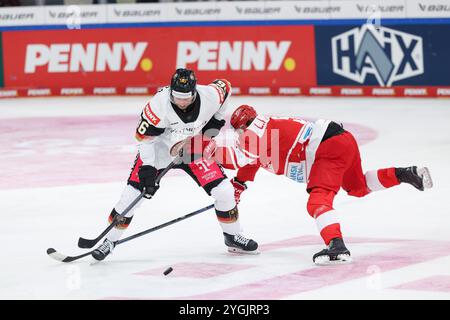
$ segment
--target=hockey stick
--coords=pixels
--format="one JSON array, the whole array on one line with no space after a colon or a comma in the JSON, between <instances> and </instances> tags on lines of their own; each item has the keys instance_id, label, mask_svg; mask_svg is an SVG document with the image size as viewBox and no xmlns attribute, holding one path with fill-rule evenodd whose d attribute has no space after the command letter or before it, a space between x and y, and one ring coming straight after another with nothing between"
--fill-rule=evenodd
<instances>
[{"instance_id":1,"label":"hockey stick","mask_svg":"<svg viewBox=\"0 0 450 320\"><path fill-rule=\"evenodd\" d=\"M210 205L198 210L180 217L167 222L135 234L120 240L116 242L116 246L147 234L163 228L186 219L208 210L209 210L215 206L212 204ZM94 250L88 252L77 256L67 256L60 253L52 248L47 249L47 254L52 258L58 261L63 262L71 262L82 258L91 254Z\"/></svg>"},{"instance_id":2,"label":"hockey stick","mask_svg":"<svg viewBox=\"0 0 450 320\"><path fill-rule=\"evenodd\" d=\"M145 188L138 197L130 203L126 209L119 215L115 216L114 220L110 224L99 236L94 239L87 239L80 237L78 243L78 247L83 248L92 248L96 244L115 226L120 223L120 218L124 217L145 195ZM158 185L162 177L174 166L180 163L180 157L176 157L156 178L155 184Z\"/></svg>"},{"instance_id":3,"label":"hockey stick","mask_svg":"<svg viewBox=\"0 0 450 320\"><path fill-rule=\"evenodd\" d=\"M175 219L154 227L135 234L125 238L118 241L117 241L116 245L118 245L147 234L163 228L191 217L203 212L211 209L214 208L214 203L203 208Z\"/></svg>"}]
</instances>

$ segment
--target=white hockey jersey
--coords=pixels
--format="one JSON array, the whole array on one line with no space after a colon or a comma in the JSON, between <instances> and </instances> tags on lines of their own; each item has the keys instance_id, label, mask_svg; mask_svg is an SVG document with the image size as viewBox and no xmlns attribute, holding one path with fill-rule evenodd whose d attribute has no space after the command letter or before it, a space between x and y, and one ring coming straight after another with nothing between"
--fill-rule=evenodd
<instances>
[{"instance_id":1,"label":"white hockey jersey","mask_svg":"<svg viewBox=\"0 0 450 320\"><path fill-rule=\"evenodd\" d=\"M139 153L144 165L151 165L159 169L166 167L174 158L170 153L170 149L187 138L200 134L207 123L214 119L219 121L224 119L226 106L231 94L231 87L228 81L223 80L216 80L212 83L208 85L197 85L197 95L194 108L190 113L187 118L183 116L182 111L173 106L170 101L170 91L169 87L162 88L146 105L141 115L141 120L137 128L136 137L139 142Z\"/></svg>"}]
</instances>

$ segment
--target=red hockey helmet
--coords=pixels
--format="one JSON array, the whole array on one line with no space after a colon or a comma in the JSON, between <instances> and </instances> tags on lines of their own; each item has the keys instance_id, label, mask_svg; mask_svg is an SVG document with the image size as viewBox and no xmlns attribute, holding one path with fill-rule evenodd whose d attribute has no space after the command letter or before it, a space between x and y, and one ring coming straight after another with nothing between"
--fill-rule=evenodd
<instances>
[{"instance_id":1,"label":"red hockey helmet","mask_svg":"<svg viewBox=\"0 0 450 320\"><path fill-rule=\"evenodd\" d=\"M248 105L242 105L236 109L233 113L230 121L233 128L238 129L246 129L257 116L257 113L254 108Z\"/></svg>"}]
</instances>

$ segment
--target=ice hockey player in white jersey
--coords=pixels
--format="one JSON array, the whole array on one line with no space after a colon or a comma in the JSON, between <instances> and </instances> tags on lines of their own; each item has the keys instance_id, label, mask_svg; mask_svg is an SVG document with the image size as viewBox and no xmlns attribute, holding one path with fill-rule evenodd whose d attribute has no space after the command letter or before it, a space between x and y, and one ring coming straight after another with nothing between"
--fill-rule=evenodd
<instances>
[{"instance_id":1,"label":"ice hockey player in white jersey","mask_svg":"<svg viewBox=\"0 0 450 320\"><path fill-rule=\"evenodd\" d=\"M143 109L136 132L136 137L139 142L139 151L125 188L118 203L114 207L109 217L110 223L127 208L129 204L145 190L145 198L152 198L160 187L156 182L157 175L173 161L178 155L182 155L182 162L173 167L183 170L203 188L207 193L215 199L214 205L217 218L223 231L225 244L230 252L247 253L253 254L257 252L258 244L253 240L247 238L242 235L239 221L237 205L235 201L233 186L221 167L211 156L215 149L214 140L210 139L219 133L220 129L225 123L224 116L226 105L231 94L231 84L226 80L216 80L208 85L198 85L194 71L180 68L173 74L170 85L159 90ZM103 243L93 251L92 256L97 260L102 260L112 252L116 243L130 223L139 202L107 235Z\"/></svg>"}]
</instances>

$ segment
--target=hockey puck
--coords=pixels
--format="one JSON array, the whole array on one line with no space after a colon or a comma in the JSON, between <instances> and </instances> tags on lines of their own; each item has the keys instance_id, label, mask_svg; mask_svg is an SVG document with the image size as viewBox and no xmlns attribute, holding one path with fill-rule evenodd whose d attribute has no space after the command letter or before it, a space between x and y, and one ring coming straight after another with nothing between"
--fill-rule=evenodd
<instances>
[{"instance_id":1,"label":"hockey puck","mask_svg":"<svg viewBox=\"0 0 450 320\"><path fill-rule=\"evenodd\" d=\"M167 268L163 273L165 275L167 275L173 271L173 268L171 267Z\"/></svg>"}]
</instances>

